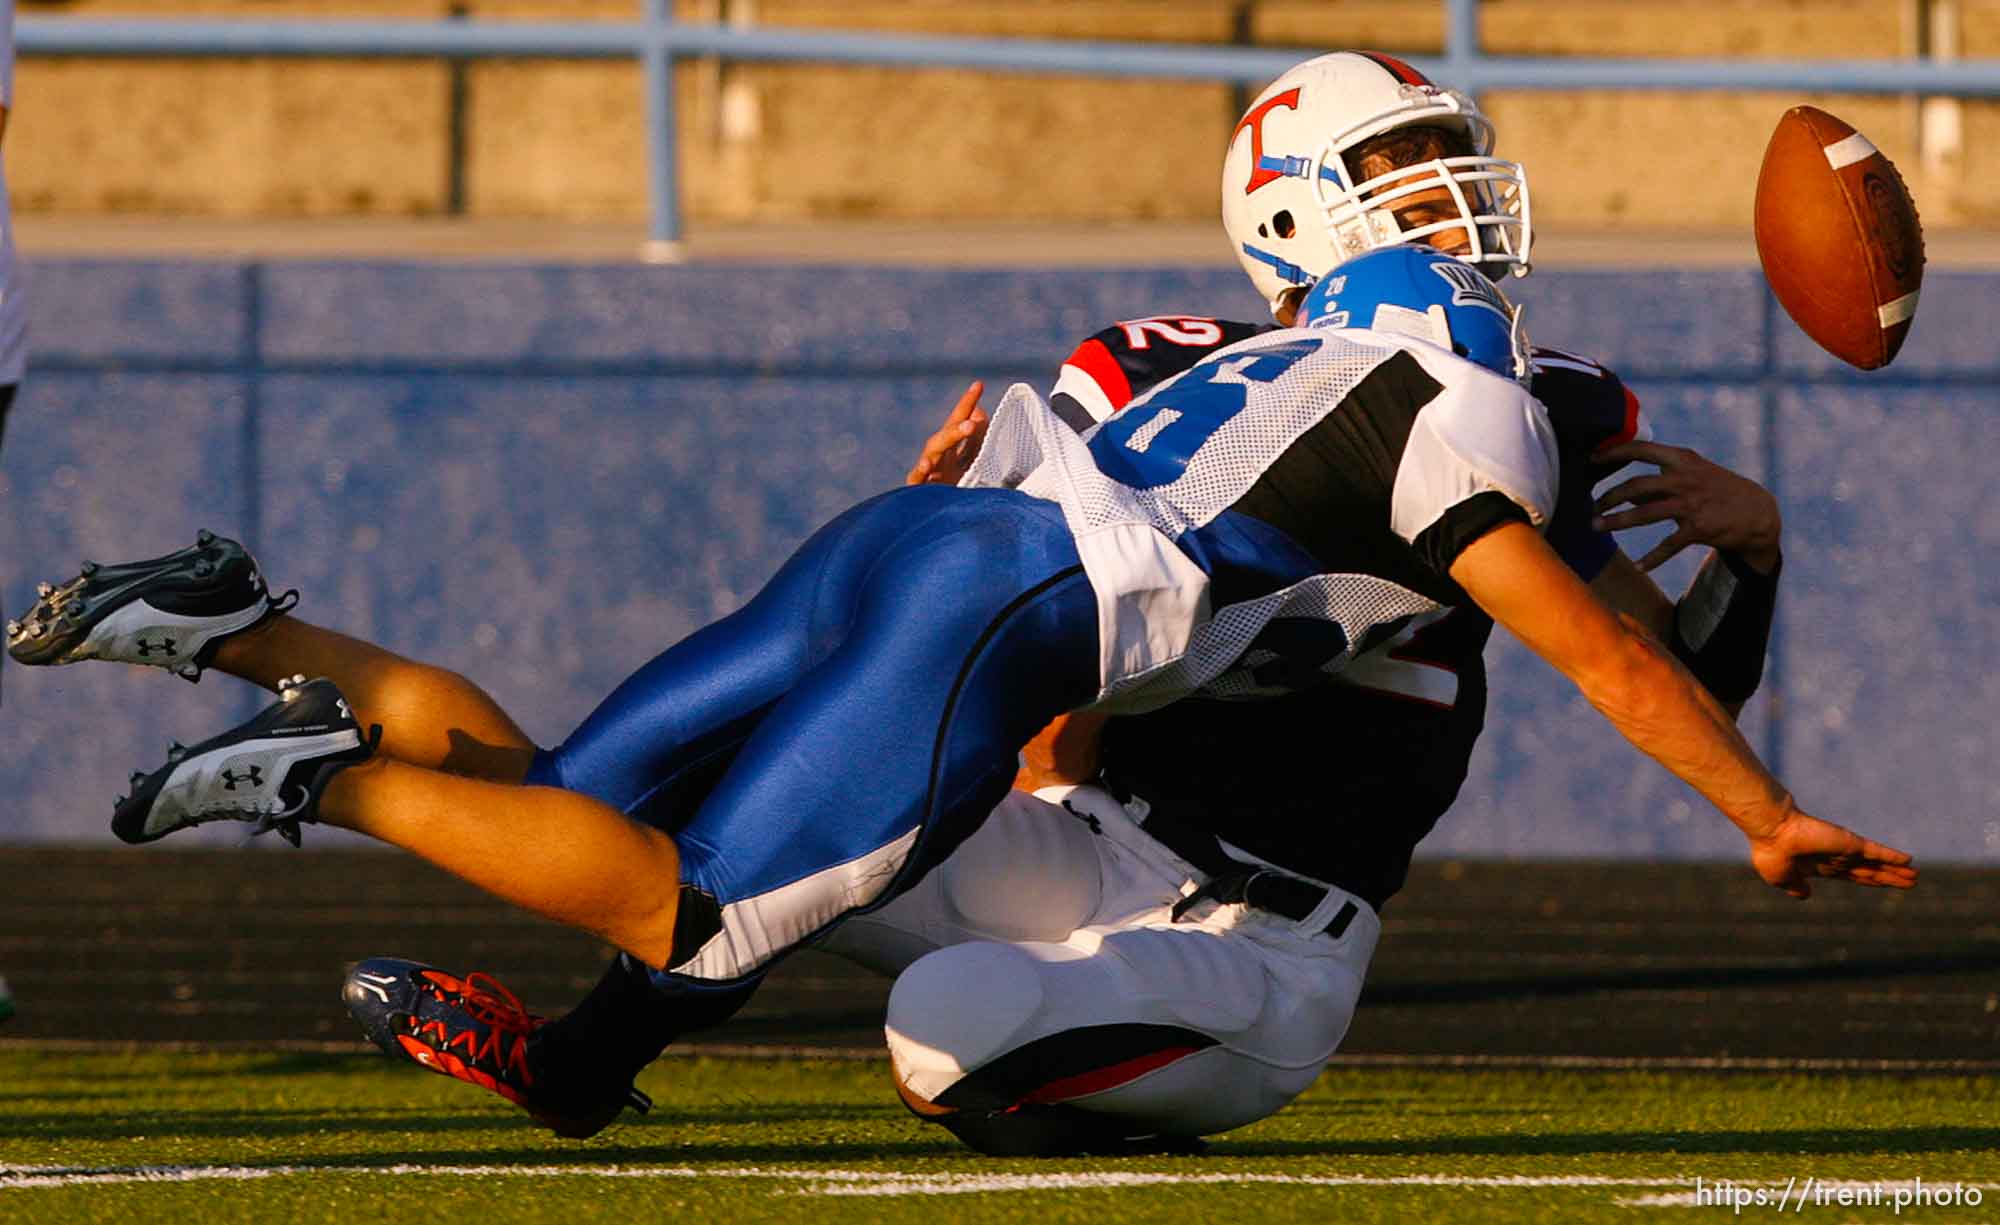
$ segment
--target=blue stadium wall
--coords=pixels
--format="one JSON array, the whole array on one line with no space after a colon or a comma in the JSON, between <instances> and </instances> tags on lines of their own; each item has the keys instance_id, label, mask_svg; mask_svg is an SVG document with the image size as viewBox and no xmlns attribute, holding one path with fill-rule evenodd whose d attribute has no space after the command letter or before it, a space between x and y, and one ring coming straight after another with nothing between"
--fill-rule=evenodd
<instances>
[{"instance_id":1,"label":"blue stadium wall","mask_svg":"<svg viewBox=\"0 0 2000 1225\"><path fill-rule=\"evenodd\" d=\"M543 743L557 739L624 675L690 630L738 606L818 522L898 479L923 435L970 377L1045 383L1073 343L1108 320L1177 311L1256 317L1261 308L1230 270L926 270L861 268L43 262L32 270L35 364L0 450L0 587L8 611L26 606L35 579L67 575L80 557L119 559L180 547L203 525L251 542L276 586L301 589L300 614L459 670L487 686ZM1810 808L1890 838L1930 860L2000 861L2000 615L2000 509L1989 457L2000 275L1935 274L1911 345L1889 373L1845 374L1778 315L1753 270L1545 272L1518 287L1535 339L1597 356L1627 375L1664 439L1683 441L1772 485L1788 514L1788 565L1775 660L1745 727ZM1510 643L1497 644L1490 729L1458 806L1425 846L1430 855L1740 858L1741 840L1700 800L1619 743L1561 680ZM192 686L158 672L90 665L35 673L9 666L0 711L0 838L99 842L127 771L157 765L170 736L192 742L256 708L256 695L224 676Z\"/></svg>"}]
</instances>

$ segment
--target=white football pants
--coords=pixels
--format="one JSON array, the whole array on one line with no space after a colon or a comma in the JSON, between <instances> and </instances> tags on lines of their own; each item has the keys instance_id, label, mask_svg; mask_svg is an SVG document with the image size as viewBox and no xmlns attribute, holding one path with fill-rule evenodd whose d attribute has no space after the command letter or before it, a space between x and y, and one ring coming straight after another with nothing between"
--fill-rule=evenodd
<instances>
[{"instance_id":1,"label":"white football pants","mask_svg":"<svg viewBox=\"0 0 2000 1225\"><path fill-rule=\"evenodd\" d=\"M978 831L914 889L874 913L854 916L821 941L820 947L897 978L887 1007L886 1034L895 1074L908 1093L938 1105L981 1111L1055 1102L1132 1122L1134 1131L1198 1136L1234 1128L1276 1113L1312 1082L1347 1031L1381 927L1372 907L1338 888L1304 921L1247 907L1203 901L1174 923L1169 908L1207 877L1140 830L1144 800L1127 808L1097 786L1011 793ZM1342 905L1352 901L1359 911L1338 938L1323 932Z\"/></svg>"}]
</instances>

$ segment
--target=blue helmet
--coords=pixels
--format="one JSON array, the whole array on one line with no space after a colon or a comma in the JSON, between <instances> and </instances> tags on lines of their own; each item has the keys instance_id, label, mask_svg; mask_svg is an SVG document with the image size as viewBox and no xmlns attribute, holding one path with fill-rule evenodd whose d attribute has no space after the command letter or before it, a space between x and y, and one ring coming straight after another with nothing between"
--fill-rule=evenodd
<instances>
[{"instance_id":1,"label":"blue helmet","mask_svg":"<svg viewBox=\"0 0 2000 1225\"><path fill-rule=\"evenodd\" d=\"M1373 250L1336 266L1313 286L1298 311L1298 326L1313 328L1358 328L1413 337L1435 343L1508 378L1526 382L1530 372L1527 342L1519 324L1520 312L1480 270L1425 246L1400 245Z\"/></svg>"}]
</instances>

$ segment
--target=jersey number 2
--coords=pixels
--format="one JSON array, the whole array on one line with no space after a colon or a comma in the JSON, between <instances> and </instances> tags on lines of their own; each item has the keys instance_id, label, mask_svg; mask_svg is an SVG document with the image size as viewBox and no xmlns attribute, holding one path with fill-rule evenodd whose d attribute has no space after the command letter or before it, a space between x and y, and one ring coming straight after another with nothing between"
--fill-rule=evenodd
<instances>
[{"instance_id":1,"label":"jersey number 2","mask_svg":"<svg viewBox=\"0 0 2000 1225\"><path fill-rule=\"evenodd\" d=\"M1128 321L1119 324L1129 348L1135 351L1144 351L1150 347L1150 335L1155 335L1167 343L1182 347L1214 346L1222 341L1224 332L1214 319L1185 316L1162 316Z\"/></svg>"}]
</instances>

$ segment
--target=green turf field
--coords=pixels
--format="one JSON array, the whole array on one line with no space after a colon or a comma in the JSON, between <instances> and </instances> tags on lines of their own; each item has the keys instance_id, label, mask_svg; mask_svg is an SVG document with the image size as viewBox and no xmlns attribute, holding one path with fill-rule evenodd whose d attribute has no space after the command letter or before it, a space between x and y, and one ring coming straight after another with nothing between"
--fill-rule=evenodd
<instances>
[{"instance_id":1,"label":"green turf field","mask_svg":"<svg viewBox=\"0 0 2000 1225\"><path fill-rule=\"evenodd\" d=\"M1281 1116L1218 1140L1208 1157L1003 1162L975 1157L904 1114L875 1062L666 1059L640 1082L659 1105L587 1143L557 1142L499 1100L454 1082L363 1055L41 1054L11 1050L0 1058L0 1221L53 1225L102 1221L600 1221L713 1220L801 1222L1040 1221L1671 1221L1739 1216L1729 1204L1694 1203L1698 1187L1767 1194L1741 1218L1789 1217L1827 1221L2000 1221L2000 1120L1988 1079L1565 1071L1336 1070ZM1918 1180L1980 1203L1897 1205Z\"/></svg>"}]
</instances>

